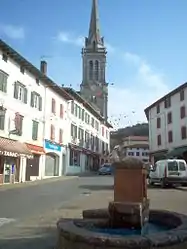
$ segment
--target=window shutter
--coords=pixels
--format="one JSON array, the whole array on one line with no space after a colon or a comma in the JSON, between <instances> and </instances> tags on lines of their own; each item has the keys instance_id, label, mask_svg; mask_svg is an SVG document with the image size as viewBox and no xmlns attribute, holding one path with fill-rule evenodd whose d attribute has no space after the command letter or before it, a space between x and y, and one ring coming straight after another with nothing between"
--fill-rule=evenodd
<instances>
[{"instance_id":1,"label":"window shutter","mask_svg":"<svg viewBox=\"0 0 187 249\"><path fill-rule=\"evenodd\" d=\"M43 97L39 96L39 111L42 111L42 98Z\"/></svg>"},{"instance_id":2,"label":"window shutter","mask_svg":"<svg viewBox=\"0 0 187 249\"><path fill-rule=\"evenodd\" d=\"M61 128L59 131L59 143L62 144L63 142L63 130Z\"/></svg>"},{"instance_id":3,"label":"window shutter","mask_svg":"<svg viewBox=\"0 0 187 249\"><path fill-rule=\"evenodd\" d=\"M56 102L55 104L55 99L52 99L52 113L56 114L55 113L56 109L55 111L56 107L55 109L56 105L55 107Z\"/></svg>"},{"instance_id":4,"label":"window shutter","mask_svg":"<svg viewBox=\"0 0 187 249\"><path fill-rule=\"evenodd\" d=\"M18 99L18 94L19 86L18 82L15 82L14 85L14 98L17 99Z\"/></svg>"},{"instance_id":5,"label":"window shutter","mask_svg":"<svg viewBox=\"0 0 187 249\"><path fill-rule=\"evenodd\" d=\"M54 125L51 124L51 133L50 138L52 141L55 140L55 129Z\"/></svg>"},{"instance_id":6,"label":"window shutter","mask_svg":"<svg viewBox=\"0 0 187 249\"><path fill-rule=\"evenodd\" d=\"M34 92L31 92L31 104L30 102L31 107L34 107Z\"/></svg>"},{"instance_id":7,"label":"window shutter","mask_svg":"<svg viewBox=\"0 0 187 249\"><path fill-rule=\"evenodd\" d=\"M32 138L33 140L37 140L38 136L38 122L34 121L33 122L33 127L32 134Z\"/></svg>"},{"instance_id":8,"label":"window shutter","mask_svg":"<svg viewBox=\"0 0 187 249\"><path fill-rule=\"evenodd\" d=\"M26 87L25 89L24 87L24 103L27 104L27 92L28 92Z\"/></svg>"},{"instance_id":9,"label":"window shutter","mask_svg":"<svg viewBox=\"0 0 187 249\"><path fill-rule=\"evenodd\" d=\"M62 104L60 104L60 118L63 118L64 113L64 109Z\"/></svg>"}]
</instances>

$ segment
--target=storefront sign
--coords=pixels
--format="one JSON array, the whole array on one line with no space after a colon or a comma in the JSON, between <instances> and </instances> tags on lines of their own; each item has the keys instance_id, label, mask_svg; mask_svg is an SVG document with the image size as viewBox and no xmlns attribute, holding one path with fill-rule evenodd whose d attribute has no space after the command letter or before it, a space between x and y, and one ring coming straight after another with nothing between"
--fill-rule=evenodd
<instances>
[{"instance_id":1,"label":"storefront sign","mask_svg":"<svg viewBox=\"0 0 187 249\"><path fill-rule=\"evenodd\" d=\"M4 156L11 157L19 157L20 155L18 153L14 152L4 151L0 151L0 154Z\"/></svg>"},{"instance_id":2,"label":"storefront sign","mask_svg":"<svg viewBox=\"0 0 187 249\"><path fill-rule=\"evenodd\" d=\"M45 140L45 145L44 143L45 149L56 151L59 152L61 152L61 146L57 144L55 144L49 141Z\"/></svg>"}]
</instances>

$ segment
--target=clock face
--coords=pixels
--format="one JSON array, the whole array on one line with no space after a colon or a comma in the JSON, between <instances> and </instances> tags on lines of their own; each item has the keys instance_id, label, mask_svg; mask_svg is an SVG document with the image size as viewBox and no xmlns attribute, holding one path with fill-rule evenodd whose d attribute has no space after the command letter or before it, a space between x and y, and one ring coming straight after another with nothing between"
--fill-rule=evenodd
<instances>
[{"instance_id":1,"label":"clock face","mask_svg":"<svg viewBox=\"0 0 187 249\"><path fill-rule=\"evenodd\" d=\"M92 91L96 91L96 85L94 84L92 85L90 86L92 87L90 87Z\"/></svg>"}]
</instances>

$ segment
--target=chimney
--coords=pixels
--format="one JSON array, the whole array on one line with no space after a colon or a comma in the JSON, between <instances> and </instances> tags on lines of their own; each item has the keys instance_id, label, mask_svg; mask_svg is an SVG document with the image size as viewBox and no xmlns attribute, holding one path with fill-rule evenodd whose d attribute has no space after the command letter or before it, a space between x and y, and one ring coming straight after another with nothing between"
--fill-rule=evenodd
<instances>
[{"instance_id":1,"label":"chimney","mask_svg":"<svg viewBox=\"0 0 187 249\"><path fill-rule=\"evenodd\" d=\"M41 61L40 67L40 71L45 75L47 75L47 62L43 60L44 61Z\"/></svg>"}]
</instances>

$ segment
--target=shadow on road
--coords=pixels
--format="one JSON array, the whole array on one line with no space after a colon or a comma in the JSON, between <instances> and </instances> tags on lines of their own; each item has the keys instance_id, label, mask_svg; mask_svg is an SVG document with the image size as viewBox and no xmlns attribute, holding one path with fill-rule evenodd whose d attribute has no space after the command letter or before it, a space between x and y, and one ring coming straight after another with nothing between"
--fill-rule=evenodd
<instances>
[{"instance_id":1,"label":"shadow on road","mask_svg":"<svg viewBox=\"0 0 187 249\"><path fill-rule=\"evenodd\" d=\"M38 230L36 227L35 231L32 227L31 231L32 229L31 235L24 235L21 237L19 237L0 239L0 248L3 249L55 249L56 244L57 240L57 231L55 227L51 228L45 228Z\"/></svg>"},{"instance_id":2,"label":"shadow on road","mask_svg":"<svg viewBox=\"0 0 187 249\"><path fill-rule=\"evenodd\" d=\"M113 190L114 188L114 186L112 185L80 185L79 188L88 190L93 191L98 191L109 190Z\"/></svg>"}]
</instances>

